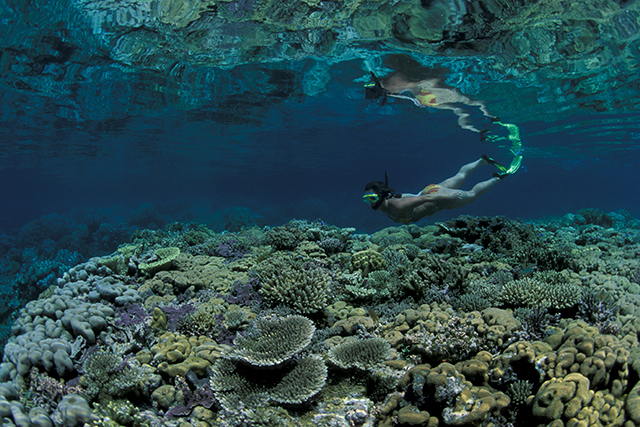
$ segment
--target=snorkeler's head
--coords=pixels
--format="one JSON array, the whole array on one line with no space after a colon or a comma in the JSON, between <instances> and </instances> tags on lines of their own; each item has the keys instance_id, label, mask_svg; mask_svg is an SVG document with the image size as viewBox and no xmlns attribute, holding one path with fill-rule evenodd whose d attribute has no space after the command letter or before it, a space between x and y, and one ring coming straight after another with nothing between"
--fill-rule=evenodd
<instances>
[{"instance_id":1,"label":"snorkeler's head","mask_svg":"<svg viewBox=\"0 0 640 427\"><path fill-rule=\"evenodd\" d=\"M370 207L375 210L380 207L385 200L393 196L394 190L389 187L387 183L379 181L373 181L368 183L365 187L365 193L363 196L363 201L369 204Z\"/></svg>"},{"instance_id":2,"label":"snorkeler's head","mask_svg":"<svg viewBox=\"0 0 640 427\"><path fill-rule=\"evenodd\" d=\"M379 99L379 104L383 106L386 102L387 96L389 93L389 91L383 87L380 81L372 71L371 74L371 82L365 86L365 99Z\"/></svg>"}]
</instances>

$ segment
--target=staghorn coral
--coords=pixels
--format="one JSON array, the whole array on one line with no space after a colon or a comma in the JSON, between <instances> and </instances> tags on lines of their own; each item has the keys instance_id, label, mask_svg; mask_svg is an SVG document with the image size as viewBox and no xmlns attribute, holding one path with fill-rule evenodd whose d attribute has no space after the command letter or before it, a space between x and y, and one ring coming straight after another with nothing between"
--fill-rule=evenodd
<instances>
[{"instance_id":1,"label":"staghorn coral","mask_svg":"<svg viewBox=\"0 0 640 427\"><path fill-rule=\"evenodd\" d=\"M332 347L328 353L329 360L337 366L343 369L356 368L362 370L371 370L382 364L390 355L390 345L384 338L366 338L364 339L350 340Z\"/></svg>"},{"instance_id":2,"label":"staghorn coral","mask_svg":"<svg viewBox=\"0 0 640 427\"><path fill-rule=\"evenodd\" d=\"M283 317L272 316L256 319L245 334L236 338L233 348L223 354L228 360L241 361L256 366L271 366L280 364L288 360L300 352L310 344L315 328L312 321L302 316L294 315Z\"/></svg>"},{"instance_id":3,"label":"staghorn coral","mask_svg":"<svg viewBox=\"0 0 640 427\"><path fill-rule=\"evenodd\" d=\"M518 380L510 384L507 390L507 394L508 394L513 404L519 406L525 404L527 400L532 393L533 392L534 384L527 380Z\"/></svg>"},{"instance_id":4,"label":"staghorn coral","mask_svg":"<svg viewBox=\"0 0 640 427\"><path fill-rule=\"evenodd\" d=\"M291 257L269 259L260 264L256 269L261 285L260 293L269 301L276 304L280 303L292 308L301 313L313 313L321 310L326 306L328 289L330 282L330 278L327 272L322 268L293 261Z\"/></svg>"}]
</instances>

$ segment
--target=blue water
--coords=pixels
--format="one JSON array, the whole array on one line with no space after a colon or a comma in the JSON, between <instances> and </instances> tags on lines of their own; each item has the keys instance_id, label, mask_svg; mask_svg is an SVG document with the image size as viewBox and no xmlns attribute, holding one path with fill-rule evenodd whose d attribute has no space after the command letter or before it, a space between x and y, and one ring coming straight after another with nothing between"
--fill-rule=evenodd
<instances>
[{"instance_id":1,"label":"blue water","mask_svg":"<svg viewBox=\"0 0 640 427\"><path fill-rule=\"evenodd\" d=\"M264 217L267 224L280 224L292 218L321 219L329 223L370 232L393 223L360 202L364 185L371 180L383 180L385 170L397 192L417 192L428 184L440 181L455 173L460 166L486 153L507 164L511 157L507 149L480 139L479 134L458 128L454 113L412 106L399 100L383 107L362 99L349 98L360 91L334 91L330 95L267 107L255 113L261 125L226 125L180 111L155 117L133 118L118 127L86 130L68 125L37 128L37 133L17 137L28 142L12 141L2 159L0 197L3 201L1 222L9 231L51 212L73 216L72 210L99 210L108 217L124 216L144 204L151 204L168 220L198 221L218 228L217 215L232 207L245 207ZM423 222L427 223L462 214L481 215L501 215L530 219L563 214L585 208L597 208L606 211L625 209L637 217L640 212L638 161L639 143L637 133L626 124L617 135L594 135L594 130L602 132L603 120L637 121L636 115L572 116L559 123L520 122L524 159L522 168L474 203L459 210L441 212ZM490 177L493 170L488 167L477 170L463 188ZM496 133L505 132L490 123L484 123ZM10 139L11 129L4 129L5 138Z\"/></svg>"}]
</instances>

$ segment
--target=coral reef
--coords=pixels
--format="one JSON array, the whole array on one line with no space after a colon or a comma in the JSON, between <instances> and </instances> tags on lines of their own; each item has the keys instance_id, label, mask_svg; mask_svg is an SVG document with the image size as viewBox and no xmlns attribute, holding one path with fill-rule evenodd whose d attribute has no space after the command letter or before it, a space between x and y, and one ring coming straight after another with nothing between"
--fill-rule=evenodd
<instances>
[{"instance_id":1,"label":"coral reef","mask_svg":"<svg viewBox=\"0 0 640 427\"><path fill-rule=\"evenodd\" d=\"M470 426L493 425L592 425L632 427L640 421L640 344L640 271L636 262L640 249L640 231L629 227L622 232L592 224L568 226L568 218L540 224L525 224L506 219L461 217L440 226L394 227L378 234L375 240L317 222L295 221L265 231L249 229L219 235L203 227L170 223L165 230L145 230L110 255L93 258L67 269L52 287L24 307L11 327L0 369L0 415L7 426L188 426L206 427L255 425ZM145 267L152 256L172 260L156 271ZM529 238L554 254L534 261L537 253Z\"/></svg>"}]
</instances>

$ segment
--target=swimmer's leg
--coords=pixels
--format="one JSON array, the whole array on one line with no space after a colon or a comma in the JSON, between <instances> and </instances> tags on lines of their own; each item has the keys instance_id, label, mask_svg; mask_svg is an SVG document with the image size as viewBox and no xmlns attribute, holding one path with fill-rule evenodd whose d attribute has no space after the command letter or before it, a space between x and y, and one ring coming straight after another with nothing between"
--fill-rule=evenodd
<instances>
[{"instance_id":1,"label":"swimmer's leg","mask_svg":"<svg viewBox=\"0 0 640 427\"><path fill-rule=\"evenodd\" d=\"M502 180L496 176L491 179L478 183L469 191L460 191L460 190L452 192L450 199L439 203L442 209L454 209L459 208L473 202L479 197L485 193L496 184Z\"/></svg>"},{"instance_id":2,"label":"swimmer's leg","mask_svg":"<svg viewBox=\"0 0 640 427\"><path fill-rule=\"evenodd\" d=\"M481 158L473 162L466 164L460 168L457 174L449 178L438 184L439 186L455 189L459 188L463 184L467 177L479 167L487 165L489 163L485 160Z\"/></svg>"}]
</instances>

